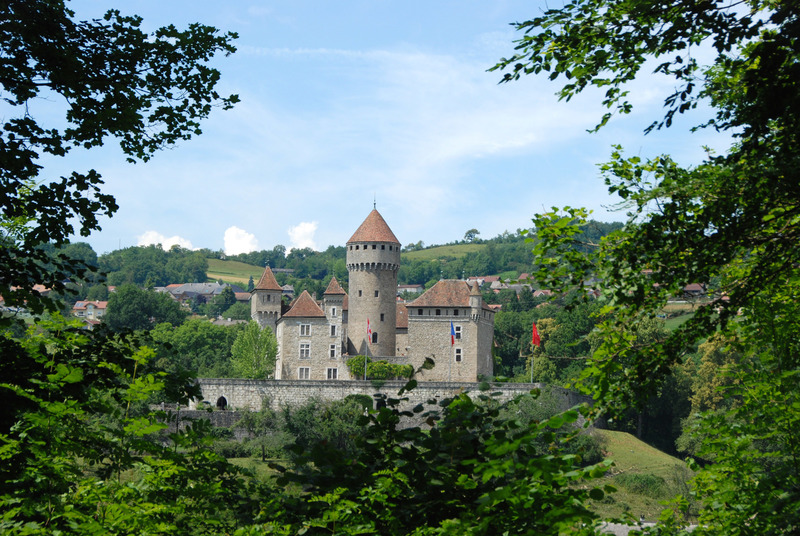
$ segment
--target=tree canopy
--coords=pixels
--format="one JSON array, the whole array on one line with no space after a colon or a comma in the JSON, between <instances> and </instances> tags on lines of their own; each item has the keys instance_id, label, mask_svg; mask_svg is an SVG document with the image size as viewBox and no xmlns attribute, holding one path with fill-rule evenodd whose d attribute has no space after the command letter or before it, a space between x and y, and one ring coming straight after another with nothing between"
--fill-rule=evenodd
<instances>
[{"instance_id":1,"label":"tree canopy","mask_svg":"<svg viewBox=\"0 0 800 536\"><path fill-rule=\"evenodd\" d=\"M4 60L0 66L0 92L3 109L3 124L0 130L0 206L4 225L0 227L0 290L7 304L26 306L37 312L55 305L33 290L33 285L42 284L59 292L66 289L64 282L88 269L83 261L48 255L42 244L64 245L72 234L86 236L100 228L99 217L112 215L118 208L113 197L101 191L102 179L95 170L75 171L65 177L53 177L43 165L42 160L103 145L109 138L116 139L129 161L148 160L158 150L201 133L200 123L215 106L229 107L238 100L237 96L221 96L215 88L220 72L206 65L216 53L233 53L232 41L236 34L218 32L215 28L195 23L182 31L171 25L149 33L141 30L141 18L110 9L102 19L79 21L63 0L12 0L0 6L0 50ZM62 103L62 116L44 124L31 113L38 98Z\"/></svg>"},{"instance_id":2,"label":"tree canopy","mask_svg":"<svg viewBox=\"0 0 800 536\"><path fill-rule=\"evenodd\" d=\"M751 0L733 3L721 1L636 2L628 0L574 0L515 26L524 32L513 56L502 60L494 69L506 70L502 81L514 81L529 73L564 81L558 96L567 100L592 86L605 91L602 102L610 110L597 122L600 129L616 113L630 113L629 85L647 64L655 65L654 74L672 78L676 90L666 97L664 117L655 118L646 130L671 127L676 114L700 111L699 102L710 104L711 116L701 117L695 128L712 128L730 133L736 143L723 155L710 154L694 167L683 167L668 156L626 157L619 146L601 170L610 192L617 195L629 218L624 228L602 240L597 248L574 248L580 224L588 217L585 210L569 208L535 216L538 241L534 252L544 261L536 276L555 290L582 289L585 280L595 276L603 282L605 313L614 315L598 327L600 339L584 382L607 410L618 412L651 396L697 343L715 334L723 339L726 350L740 353L729 381L719 383L725 397L739 397L739 406L701 418L697 427L702 447L696 450L714 463L698 477L695 491L706 504L699 522L713 532L748 526L753 532L778 533L796 527L800 491L786 481L798 481L797 467L790 460L797 459L797 354L800 277L800 193L796 150L800 117L800 6L795 2ZM703 283L715 299L669 336L639 342L637 332L689 283ZM787 400L786 411L770 412L771 400ZM700 49L711 54L707 65L698 61Z\"/></svg>"}]
</instances>

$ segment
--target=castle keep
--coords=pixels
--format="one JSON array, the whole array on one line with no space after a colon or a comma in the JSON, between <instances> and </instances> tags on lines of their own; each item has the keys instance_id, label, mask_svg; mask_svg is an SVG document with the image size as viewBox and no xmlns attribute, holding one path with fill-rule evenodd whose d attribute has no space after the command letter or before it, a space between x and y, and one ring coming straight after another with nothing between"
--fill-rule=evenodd
<instances>
[{"instance_id":1,"label":"castle keep","mask_svg":"<svg viewBox=\"0 0 800 536\"><path fill-rule=\"evenodd\" d=\"M373 360L384 360L398 364L410 364L418 369L427 357L434 359L436 366L417 377L421 381L473 382L493 375L492 345L495 313L484 304L477 285L458 280L441 280L412 303L397 302L397 275L400 264L400 243L379 212L373 209L346 244L346 262L349 278L348 295L334 276L319 303L305 291L288 306L281 303L281 288L268 265L251 294L251 316L264 329L269 328L275 333L278 343L275 379L296 380L352 380L345 360L356 355L368 355Z\"/></svg>"}]
</instances>

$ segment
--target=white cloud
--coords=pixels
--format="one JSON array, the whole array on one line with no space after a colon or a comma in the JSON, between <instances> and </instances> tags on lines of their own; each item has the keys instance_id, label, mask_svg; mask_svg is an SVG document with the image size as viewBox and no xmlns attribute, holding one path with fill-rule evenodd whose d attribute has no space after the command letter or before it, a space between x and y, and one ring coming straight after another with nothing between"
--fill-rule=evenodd
<instances>
[{"instance_id":1,"label":"white cloud","mask_svg":"<svg viewBox=\"0 0 800 536\"><path fill-rule=\"evenodd\" d=\"M247 253L258 249L258 241L254 235L246 231L235 226L231 226L224 232L224 252L229 255L234 255L242 253Z\"/></svg>"},{"instance_id":2,"label":"white cloud","mask_svg":"<svg viewBox=\"0 0 800 536\"><path fill-rule=\"evenodd\" d=\"M290 245L289 250L295 249L310 248L314 250L318 249L313 239L319 223L316 220L311 222L302 222L291 228L287 231L290 238Z\"/></svg>"},{"instance_id":3,"label":"white cloud","mask_svg":"<svg viewBox=\"0 0 800 536\"><path fill-rule=\"evenodd\" d=\"M172 246L177 245L183 248L190 249L195 249L189 240L176 235L171 237L167 237L155 231L146 231L145 233L137 237L137 246L157 245L161 245L162 249L169 250Z\"/></svg>"}]
</instances>

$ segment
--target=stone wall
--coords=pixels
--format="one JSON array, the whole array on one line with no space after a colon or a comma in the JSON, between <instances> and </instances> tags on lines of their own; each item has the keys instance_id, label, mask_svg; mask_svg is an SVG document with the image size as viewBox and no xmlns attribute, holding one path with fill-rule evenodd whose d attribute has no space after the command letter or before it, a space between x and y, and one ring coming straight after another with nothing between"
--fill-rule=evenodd
<instances>
[{"instance_id":1,"label":"stone wall","mask_svg":"<svg viewBox=\"0 0 800 536\"><path fill-rule=\"evenodd\" d=\"M405 381L325 381L281 380L207 379L198 379L205 402L213 406L224 407L228 410L260 410L265 402L276 411L284 406L301 406L313 398L325 401L341 400L352 394L372 396L380 393L395 398L400 388L405 385ZM478 393L481 384L469 382L420 382L417 387L403 396L409 399L401 408L411 408L432 399L439 400L464 392ZM497 398L504 402L533 389L547 387L542 384L503 384L492 384L487 393L498 393ZM564 410L584 402L592 403L591 398L559 387L552 387L559 400L559 408ZM193 401L189 409L197 409L197 402Z\"/></svg>"}]
</instances>

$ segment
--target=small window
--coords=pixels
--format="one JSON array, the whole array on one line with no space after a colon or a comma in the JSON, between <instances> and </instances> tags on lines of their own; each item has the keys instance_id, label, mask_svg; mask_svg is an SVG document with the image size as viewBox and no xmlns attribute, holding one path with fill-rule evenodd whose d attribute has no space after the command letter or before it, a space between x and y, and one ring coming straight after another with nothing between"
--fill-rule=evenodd
<instances>
[{"instance_id":1,"label":"small window","mask_svg":"<svg viewBox=\"0 0 800 536\"><path fill-rule=\"evenodd\" d=\"M377 332L373 332L372 335L372 343L374 344L378 342L378 334Z\"/></svg>"},{"instance_id":2,"label":"small window","mask_svg":"<svg viewBox=\"0 0 800 536\"><path fill-rule=\"evenodd\" d=\"M380 291L376 290L374 292L374 297L378 297L379 296L379 292Z\"/></svg>"},{"instance_id":3,"label":"small window","mask_svg":"<svg viewBox=\"0 0 800 536\"><path fill-rule=\"evenodd\" d=\"M386 246L385 245L381 245L381 250L385 250Z\"/></svg>"},{"instance_id":4,"label":"small window","mask_svg":"<svg viewBox=\"0 0 800 536\"><path fill-rule=\"evenodd\" d=\"M422 316L423 314L423 309L419 308L421 309L418 309L418 316Z\"/></svg>"},{"instance_id":5,"label":"small window","mask_svg":"<svg viewBox=\"0 0 800 536\"><path fill-rule=\"evenodd\" d=\"M267 296L267 300L268 302L271 301L271 295L268 294Z\"/></svg>"},{"instance_id":6,"label":"small window","mask_svg":"<svg viewBox=\"0 0 800 536\"><path fill-rule=\"evenodd\" d=\"M332 307L331 310L331 317L334 317L334 319L337 315L337 309L336 307Z\"/></svg>"},{"instance_id":7,"label":"small window","mask_svg":"<svg viewBox=\"0 0 800 536\"><path fill-rule=\"evenodd\" d=\"M298 368L298 379L301 380L308 380L310 377L310 368L308 367L302 367Z\"/></svg>"},{"instance_id":8,"label":"small window","mask_svg":"<svg viewBox=\"0 0 800 536\"><path fill-rule=\"evenodd\" d=\"M373 244L372 247L373 250L376 250L377 249L377 245L375 244Z\"/></svg>"},{"instance_id":9,"label":"small window","mask_svg":"<svg viewBox=\"0 0 800 536\"><path fill-rule=\"evenodd\" d=\"M462 361L462 349L460 348L455 348L455 362L457 362L457 363Z\"/></svg>"},{"instance_id":10,"label":"small window","mask_svg":"<svg viewBox=\"0 0 800 536\"><path fill-rule=\"evenodd\" d=\"M336 358L336 346L335 344L331 344L330 346L329 353L329 357L332 359Z\"/></svg>"},{"instance_id":11,"label":"small window","mask_svg":"<svg viewBox=\"0 0 800 536\"><path fill-rule=\"evenodd\" d=\"M300 327L300 336L310 336L311 326L310 324L301 324Z\"/></svg>"},{"instance_id":12,"label":"small window","mask_svg":"<svg viewBox=\"0 0 800 536\"><path fill-rule=\"evenodd\" d=\"M461 340L462 336L462 326L454 326L454 334L455 332L454 338L457 340Z\"/></svg>"},{"instance_id":13,"label":"small window","mask_svg":"<svg viewBox=\"0 0 800 536\"><path fill-rule=\"evenodd\" d=\"M300 343L300 358L303 359L310 359L310 343Z\"/></svg>"},{"instance_id":14,"label":"small window","mask_svg":"<svg viewBox=\"0 0 800 536\"><path fill-rule=\"evenodd\" d=\"M389 251L392 251L393 250L393 246L390 245L389 247Z\"/></svg>"},{"instance_id":15,"label":"small window","mask_svg":"<svg viewBox=\"0 0 800 536\"><path fill-rule=\"evenodd\" d=\"M331 337L335 337L337 335L336 330L337 332L337 327L335 324L330 326L330 335Z\"/></svg>"},{"instance_id":16,"label":"small window","mask_svg":"<svg viewBox=\"0 0 800 536\"><path fill-rule=\"evenodd\" d=\"M440 316L441 314L441 309L436 309L435 314L436 316Z\"/></svg>"},{"instance_id":17,"label":"small window","mask_svg":"<svg viewBox=\"0 0 800 536\"><path fill-rule=\"evenodd\" d=\"M385 315L386 314L382 313L380 315L380 320L382 323L385 319Z\"/></svg>"},{"instance_id":18,"label":"small window","mask_svg":"<svg viewBox=\"0 0 800 536\"><path fill-rule=\"evenodd\" d=\"M336 368L328 368L327 371L327 379L330 380L336 380L338 377L338 369Z\"/></svg>"},{"instance_id":19,"label":"small window","mask_svg":"<svg viewBox=\"0 0 800 536\"><path fill-rule=\"evenodd\" d=\"M454 309L453 312L453 316L458 316L459 312L458 309Z\"/></svg>"},{"instance_id":20,"label":"small window","mask_svg":"<svg viewBox=\"0 0 800 536\"><path fill-rule=\"evenodd\" d=\"M359 245L356 245L355 248L357 250L359 250Z\"/></svg>"},{"instance_id":21,"label":"small window","mask_svg":"<svg viewBox=\"0 0 800 536\"><path fill-rule=\"evenodd\" d=\"M362 297L362 290L358 290L358 296L361 297Z\"/></svg>"}]
</instances>

